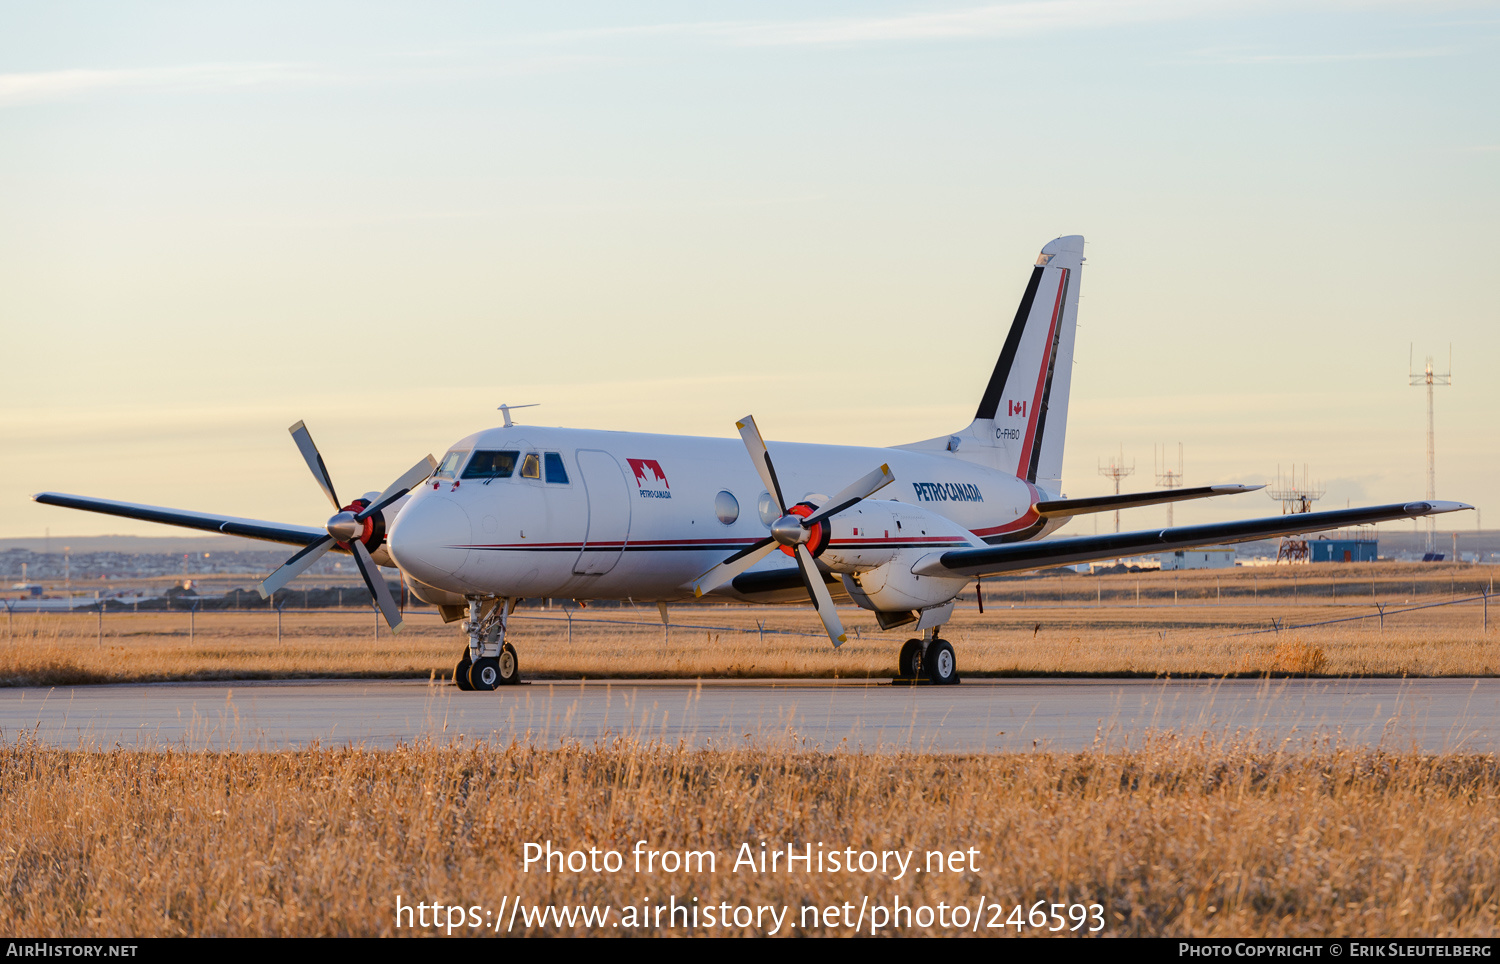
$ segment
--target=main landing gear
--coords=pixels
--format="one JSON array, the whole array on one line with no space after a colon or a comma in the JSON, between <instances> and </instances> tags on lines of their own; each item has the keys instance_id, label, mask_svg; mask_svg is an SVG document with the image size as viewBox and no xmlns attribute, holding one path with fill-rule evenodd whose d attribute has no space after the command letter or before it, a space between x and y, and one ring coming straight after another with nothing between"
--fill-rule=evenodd
<instances>
[{"instance_id":1,"label":"main landing gear","mask_svg":"<svg viewBox=\"0 0 1500 964\"><path fill-rule=\"evenodd\" d=\"M937 636L937 628L926 630L923 637L908 639L902 647L898 660L898 678L903 681L916 682L923 679L935 685L952 685L960 682L956 667L956 658L952 645Z\"/></svg>"},{"instance_id":2,"label":"main landing gear","mask_svg":"<svg viewBox=\"0 0 1500 964\"><path fill-rule=\"evenodd\" d=\"M464 624L470 641L454 667L454 683L462 690L493 690L499 686L519 683L519 664L515 649L505 638L513 599L483 601L472 597L469 601L470 615Z\"/></svg>"}]
</instances>

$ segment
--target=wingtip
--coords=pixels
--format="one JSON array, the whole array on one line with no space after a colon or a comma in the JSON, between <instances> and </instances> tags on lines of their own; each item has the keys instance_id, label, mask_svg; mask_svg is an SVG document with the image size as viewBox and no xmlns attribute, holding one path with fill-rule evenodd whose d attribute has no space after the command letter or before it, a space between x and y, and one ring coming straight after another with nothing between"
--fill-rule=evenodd
<instances>
[{"instance_id":1,"label":"wingtip","mask_svg":"<svg viewBox=\"0 0 1500 964\"><path fill-rule=\"evenodd\" d=\"M1434 514L1467 510L1472 510L1474 506L1460 502L1433 500L1421 500L1406 504L1407 511L1416 514Z\"/></svg>"}]
</instances>

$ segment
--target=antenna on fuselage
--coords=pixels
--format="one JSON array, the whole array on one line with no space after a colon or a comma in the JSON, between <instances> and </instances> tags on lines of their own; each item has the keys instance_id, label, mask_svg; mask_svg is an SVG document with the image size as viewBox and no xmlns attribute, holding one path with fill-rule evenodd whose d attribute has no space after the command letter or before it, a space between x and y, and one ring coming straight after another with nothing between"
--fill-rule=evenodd
<instances>
[{"instance_id":1,"label":"antenna on fuselage","mask_svg":"<svg viewBox=\"0 0 1500 964\"><path fill-rule=\"evenodd\" d=\"M531 404L515 405L501 404L497 409L502 413L503 421L503 427L512 427L514 423L511 417L511 411L518 409L530 407L538 407L540 403L529 403Z\"/></svg>"}]
</instances>

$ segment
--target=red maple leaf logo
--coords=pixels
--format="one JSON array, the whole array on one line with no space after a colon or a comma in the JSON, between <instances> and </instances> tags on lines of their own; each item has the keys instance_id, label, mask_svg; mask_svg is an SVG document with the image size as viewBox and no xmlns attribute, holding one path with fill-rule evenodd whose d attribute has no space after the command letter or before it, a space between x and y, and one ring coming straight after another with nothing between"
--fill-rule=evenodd
<instances>
[{"instance_id":1,"label":"red maple leaf logo","mask_svg":"<svg viewBox=\"0 0 1500 964\"><path fill-rule=\"evenodd\" d=\"M658 461L641 459L626 459L631 467L639 488L649 481L653 486L658 482L669 490L671 488ZM648 479L648 472L653 478Z\"/></svg>"}]
</instances>

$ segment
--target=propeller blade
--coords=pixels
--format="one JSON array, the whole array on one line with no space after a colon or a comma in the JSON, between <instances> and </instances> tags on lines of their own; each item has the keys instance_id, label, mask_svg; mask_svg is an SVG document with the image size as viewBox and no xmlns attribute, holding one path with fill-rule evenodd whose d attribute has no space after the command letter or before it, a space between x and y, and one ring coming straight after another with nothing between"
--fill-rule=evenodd
<instances>
[{"instance_id":1,"label":"propeller blade","mask_svg":"<svg viewBox=\"0 0 1500 964\"><path fill-rule=\"evenodd\" d=\"M357 566L381 613L393 632L399 632L403 623L402 615L377 567L363 543L356 540L350 544Z\"/></svg>"},{"instance_id":2,"label":"propeller blade","mask_svg":"<svg viewBox=\"0 0 1500 964\"><path fill-rule=\"evenodd\" d=\"M834 496L818 511L806 518L802 523L803 528L808 529L830 517L856 504L895 480L887 465L882 465L879 469L875 470L851 484Z\"/></svg>"},{"instance_id":3,"label":"propeller blade","mask_svg":"<svg viewBox=\"0 0 1500 964\"><path fill-rule=\"evenodd\" d=\"M328 497L336 510L343 508L336 495L329 474L318 450L303 422L299 420L289 430L306 463L320 486Z\"/></svg>"},{"instance_id":4,"label":"propeller blade","mask_svg":"<svg viewBox=\"0 0 1500 964\"><path fill-rule=\"evenodd\" d=\"M334 546L335 540L330 536L326 536L307 546L295 554L280 567L265 578L258 588L261 598L268 598L275 592L283 588L299 575L315 563Z\"/></svg>"},{"instance_id":5,"label":"propeller blade","mask_svg":"<svg viewBox=\"0 0 1500 964\"><path fill-rule=\"evenodd\" d=\"M695 580L693 587L696 598L723 585L750 568L777 548L774 538L768 537L741 550L701 575Z\"/></svg>"},{"instance_id":6,"label":"propeller blade","mask_svg":"<svg viewBox=\"0 0 1500 964\"><path fill-rule=\"evenodd\" d=\"M841 646L847 638L827 588L810 552L805 545L797 545L796 550L796 557L813 603L835 648Z\"/></svg>"},{"instance_id":7,"label":"propeller blade","mask_svg":"<svg viewBox=\"0 0 1500 964\"><path fill-rule=\"evenodd\" d=\"M788 510L788 505L782 494L777 477L766 446L752 416L747 416L736 423L737 427L763 483L776 502L778 509L784 513Z\"/></svg>"},{"instance_id":8,"label":"propeller blade","mask_svg":"<svg viewBox=\"0 0 1500 964\"><path fill-rule=\"evenodd\" d=\"M437 469L439 463L429 454L389 486L368 506L355 515L355 521L360 521L380 510L411 490L431 476Z\"/></svg>"}]
</instances>

